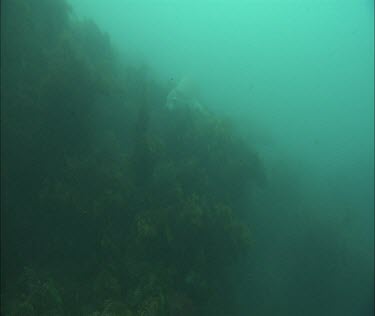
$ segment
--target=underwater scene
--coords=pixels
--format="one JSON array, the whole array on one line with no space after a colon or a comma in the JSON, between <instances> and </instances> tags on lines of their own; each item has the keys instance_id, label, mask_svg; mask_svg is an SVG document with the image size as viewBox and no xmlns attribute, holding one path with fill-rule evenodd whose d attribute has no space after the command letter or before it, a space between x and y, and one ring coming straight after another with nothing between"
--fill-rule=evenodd
<instances>
[{"instance_id":1,"label":"underwater scene","mask_svg":"<svg viewBox=\"0 0 375 316\"><path fill-rule=\"evenodd\" d=\"M231 0L2 0L1 8L1 315L11 316L374 316L374 0L368 0Z\"/></svg>"}]
</instances>

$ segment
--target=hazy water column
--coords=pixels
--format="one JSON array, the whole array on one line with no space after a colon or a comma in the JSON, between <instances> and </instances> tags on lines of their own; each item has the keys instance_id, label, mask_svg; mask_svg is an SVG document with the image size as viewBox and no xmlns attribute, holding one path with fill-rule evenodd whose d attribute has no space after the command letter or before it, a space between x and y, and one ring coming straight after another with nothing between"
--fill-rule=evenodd
<instances>
[{"instance_id":1,"label":"hazy water column","mask_svg":"<svg viewBox=\"0 0 375 316\"><path fill-rule=\"evenodd\" d=\"M312 1L171 1L71 0L78 16L92 17L102 29L109 33L115 46L132 62L147 61L162 80L182 76L186 71L194 75L206 100L215 111L232 115L244 132L248 129L265 160L268 170L284 168L298 177L304 203L299 216L315 218L300 230L319 232L318 223L322 223L333 240L338 237L346 252L349 263L341 272L341 281L348 277L344 290L357 299L347 313L364 308L372 295L373 279L374 136L374 2L368 0ZM278 251L290 250L290 240L286 240ZM271 274L281 269L276 264L269 267Z\"/></svg>"}]
</instances>

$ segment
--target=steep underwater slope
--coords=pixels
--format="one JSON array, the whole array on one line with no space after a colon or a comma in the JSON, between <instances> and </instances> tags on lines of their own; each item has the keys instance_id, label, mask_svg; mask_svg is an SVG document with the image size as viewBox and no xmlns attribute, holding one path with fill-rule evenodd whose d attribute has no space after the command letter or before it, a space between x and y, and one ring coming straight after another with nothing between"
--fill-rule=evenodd
<instances>
[{"instance_id":1,"label":"steep underwater slope","mask_svg":"<svg viewBox=\"0 0 375 316\"><path fill-rule=\"evenodd\" d=\"M78 21L73 18L65 1L36 0L32 5L26 0L2 1L1 92L1 214L2 252L1 259L2 315L167 315L181 311L187 315L221 315L235 310L236 300L225 290L233 286L232 275L234 268L250 251L250 232L238 202L263 177L261 163L254 152L232 131L229 124L213 115L203 115L193 109L168 110L165 106L167 92L148 73L146 68L122 64L114 55L108 38L91 21Z\"/></svg>"}]
</instances>

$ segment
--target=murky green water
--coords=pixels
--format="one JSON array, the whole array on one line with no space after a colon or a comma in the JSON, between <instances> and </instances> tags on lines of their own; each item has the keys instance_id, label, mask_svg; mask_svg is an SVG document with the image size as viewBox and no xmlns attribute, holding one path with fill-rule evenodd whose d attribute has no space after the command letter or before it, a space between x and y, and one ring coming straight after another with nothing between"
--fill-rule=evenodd
<instances>
[{"instance_id":1,"label":"murky green water","mask_svg":"<svg viewBox=\"0 0 375 316\"><path fill-rule=\"evenodd\" d=\"M374 315L374 3L368 0L318 1L211 1L34 0L5 0L1 5L1 313L10 316L63 315L189 316L354 315Z\"/></svg>"}]
</instances>

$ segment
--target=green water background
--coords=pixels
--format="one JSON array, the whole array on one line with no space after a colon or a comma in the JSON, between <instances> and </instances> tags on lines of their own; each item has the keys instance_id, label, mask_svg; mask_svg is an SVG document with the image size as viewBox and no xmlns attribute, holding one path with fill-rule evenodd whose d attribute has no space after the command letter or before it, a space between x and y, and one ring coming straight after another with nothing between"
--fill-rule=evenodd
<instances>
[{"instance_id":1,"label":"green water background","mask_svg":"<svg viewBox=\"0 0 375 316\"><path fill-rule=\"evenodd\" d=\"M202 99L214 110L234 118L238 127L256 147L266 163L267 172L274 183L268 193L259 194L259 212L253 225L259 233L259 258L254 264L258 272L259 289L256 295L248 293L250 299L275 315L282 310L287 310L303 294L290 285L291 279L299 279L301 291L326 296L327 307L341 304L343 315L360 315L357 310L371 295L373 288L374 126L374 2L369 0L355 1L271 1L110 1L71 0L78 15L92 18L109 33L120 52L135 62L146 62L163 81L189 74L198 82ZM331 267L318 263L327 259L332 251L336 254ZM326 237L333 242L332 249L326 249ZM303 266L309 271L304 274ZM313 255L310 249L317 249Z\"/></svg>"}]
</instances>

